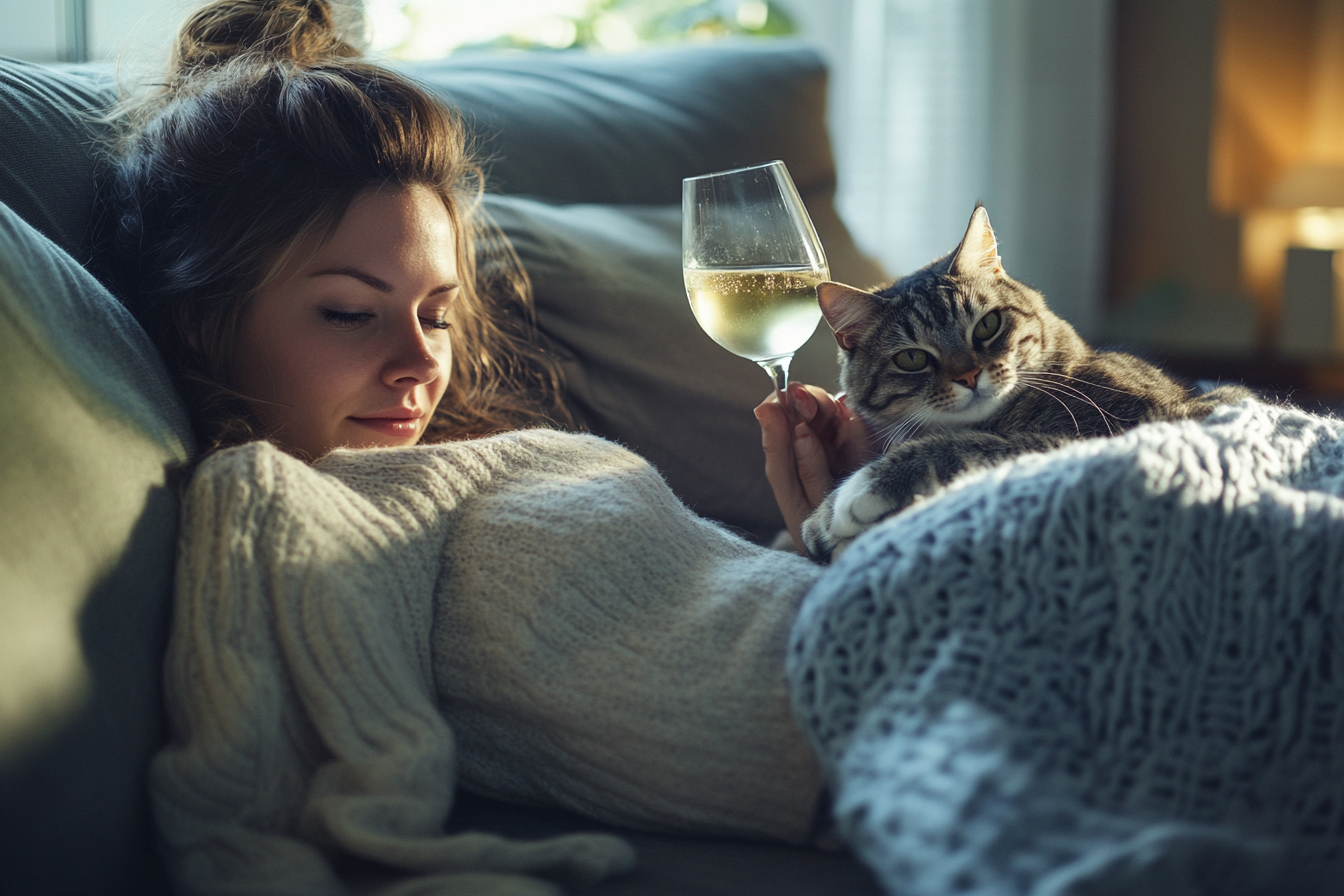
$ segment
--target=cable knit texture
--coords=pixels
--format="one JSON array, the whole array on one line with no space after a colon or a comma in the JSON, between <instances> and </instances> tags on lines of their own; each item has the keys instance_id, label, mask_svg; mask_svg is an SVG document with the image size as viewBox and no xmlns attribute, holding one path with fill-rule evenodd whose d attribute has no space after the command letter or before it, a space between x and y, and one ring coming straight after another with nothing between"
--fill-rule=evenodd
<instances>
[{"instance_id":1,"label":"cable knit texture","mask_svg":"<svg viewBox=\"0 0 1344 896\"><path fill-rule=\"evenodd\" d=\"M806 598L795 627L788 667L797 712L823 760L834 789L838 827L893 894L1212 894L1304 892L1288 882L1314 859L1338 859L1344 833L1344 422L1245 401L1199 423L1149 424L1119 438L1086 442L969 477L860 538ZM1340 892L1336 866L1323 892Z\"/></svg>"},{"instance_id":2,"label":"cable knit texture","mask_svg":"<svg viewBox=\"0 0 1344 896\"><path fill-rule=\"evenodd\" d=\"M602 439L537 430L466 442L397 450L338 451L312 468L260 442L219 453L201 465L186 496L166 686L173 738L151 767L155 812L176 885L183 893L326 894L346 891L332 856L354 856L411 872L388 893L534 894L598 879L630 868L634 855L623 841L606 835L574 835L523 844L481 834L442 835L456 781L499 797L567 806L616 823L649 829L805 840L820 787L820 768L792 716L783 674L788 635L799 601L821 571L804 559L754 546L685 509L644 460Z\"/></svg>"}]
</instances>

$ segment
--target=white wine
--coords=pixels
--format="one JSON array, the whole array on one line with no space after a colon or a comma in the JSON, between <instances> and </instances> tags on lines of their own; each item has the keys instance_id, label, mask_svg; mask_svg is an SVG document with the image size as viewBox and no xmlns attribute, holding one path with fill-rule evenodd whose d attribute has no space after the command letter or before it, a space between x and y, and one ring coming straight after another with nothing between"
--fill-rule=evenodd
<instances>
[{"instance_id":1,"label":"white wine","mask_svg":"<svg viewBox=\"0 0 1344 896\"><path fill-rule=\"evenodd\" d=\"M744 358L761 361L790 355L805 343L815 330L821 315L816 296L816 285L827 278L826 270L795 267L742 269L684 269L685 284L693 312L703 330L724 348Z\"/></svg>"}]
</instances>

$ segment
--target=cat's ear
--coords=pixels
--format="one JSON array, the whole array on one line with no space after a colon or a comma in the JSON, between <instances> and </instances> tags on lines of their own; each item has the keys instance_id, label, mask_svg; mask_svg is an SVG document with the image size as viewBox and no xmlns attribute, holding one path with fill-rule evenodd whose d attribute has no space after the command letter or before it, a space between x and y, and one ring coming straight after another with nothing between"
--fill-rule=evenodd
<instances>
[{"instance_id":1,"label":"cat's ear","mask_svg":"<svg viewBox=\"0 0 1344 896\"><path fill-rule=\"evenodd\" d=\"M954 254L948 272L954 276L1004 276L1002 261L997 250L997 241L989 221L987 212L983 205L977 204L962 240Z\"/></svg>"},{"instance_id":2,"label":"cat's ear","mask_svg":"<svg viewBox=\"0 0 1344 896\"><path fill-rule=\"evenodd\" d=\"M838 345L846 351L851 351L859 334L865 329L876 309L876 298L870 293L834 281L824 281L817 286L818 302L824 317L834 333Z\"/></svg>"}]
</instances>

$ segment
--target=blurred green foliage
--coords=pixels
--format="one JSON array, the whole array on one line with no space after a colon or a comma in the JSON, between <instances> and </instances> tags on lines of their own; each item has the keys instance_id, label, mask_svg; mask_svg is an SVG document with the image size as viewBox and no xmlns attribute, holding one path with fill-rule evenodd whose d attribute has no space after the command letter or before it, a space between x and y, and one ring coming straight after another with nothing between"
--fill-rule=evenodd
<instances>
[{"instance_id":1,"label":"blurred green foliage","mask_svg":"<svg viewBox=\"0 0 1344 896\"><path fill-rule=\"evenodd\" d=\"M568 40L543 42L525 34L506 34L487 42L460 48L545 50L550 49L588 49L601 50L628 49L639 45L673 43L733 36L764 37L796 34L796 24L779 5L769 0L591 0L580 16L559 16L573 25L563 33Z\"/></svg>"}]
</instances>

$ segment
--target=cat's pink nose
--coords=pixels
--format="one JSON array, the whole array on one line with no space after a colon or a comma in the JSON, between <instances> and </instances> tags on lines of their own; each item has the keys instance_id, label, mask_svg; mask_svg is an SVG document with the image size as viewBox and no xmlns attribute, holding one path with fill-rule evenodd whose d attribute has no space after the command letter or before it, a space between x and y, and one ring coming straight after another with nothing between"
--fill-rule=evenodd
<instances>
[{"instance_id":1,"label":"cat's pink nose","mask_svg":"<svg viewBox=\"0 0 1344 896\"><path fill-rule=\"evenodd\" d=\"M977 380L982 368L974 368L957 375L953 376L953 381L958 383L969 389L975 389Z\"/></svg>"}]
</instances>

